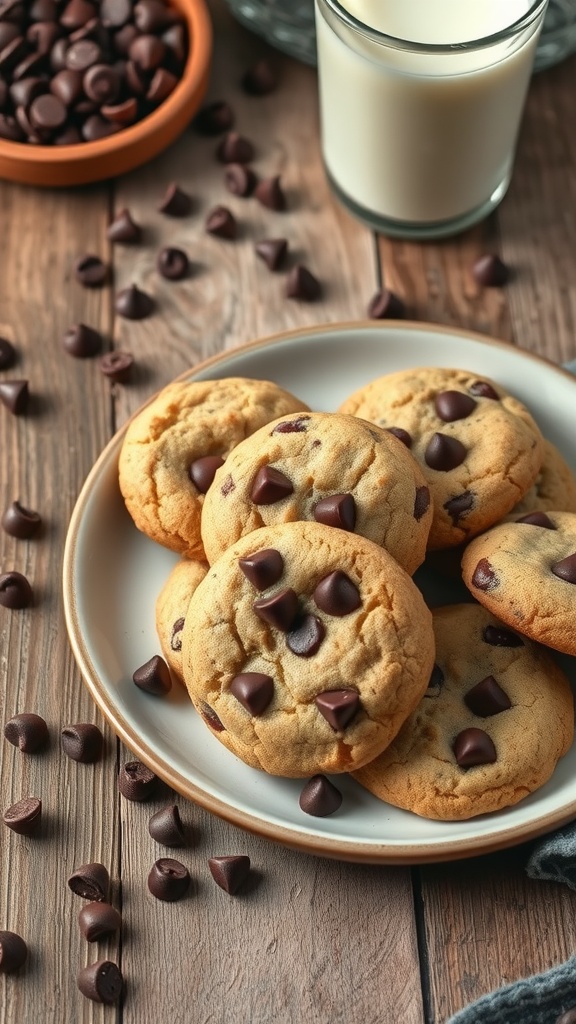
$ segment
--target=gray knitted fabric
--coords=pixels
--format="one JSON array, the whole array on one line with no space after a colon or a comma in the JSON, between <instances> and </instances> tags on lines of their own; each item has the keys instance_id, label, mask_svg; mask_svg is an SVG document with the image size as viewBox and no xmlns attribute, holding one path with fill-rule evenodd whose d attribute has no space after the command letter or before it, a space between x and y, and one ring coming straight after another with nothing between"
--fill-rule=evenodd
<instances>
[{"instance_id":1,"label":"gray knitted fabric","mask_svg":"<svg viewBox=\"0 0 576 1024\"><path fill-rule=\"evenodd\" d=\"M539 975L535 975L506 986L490 994L486 995L453 1016L447 1024L556 1024L558 1017L566 1011L576 1006L576 956L565 963Z\"/></svg>"},{"instance_id":2,"label":"gray knitted fabric","mask_svg":"<svg viewBox=\"0 0 576 1024\"><path fill-rule=\"evenodd\" d=\"M541 879L564 883L576 890L576 824L572 823L556 833L544 838L534 850L528 861L526 870L530 878Z\"/></svg>"}]
</instances>

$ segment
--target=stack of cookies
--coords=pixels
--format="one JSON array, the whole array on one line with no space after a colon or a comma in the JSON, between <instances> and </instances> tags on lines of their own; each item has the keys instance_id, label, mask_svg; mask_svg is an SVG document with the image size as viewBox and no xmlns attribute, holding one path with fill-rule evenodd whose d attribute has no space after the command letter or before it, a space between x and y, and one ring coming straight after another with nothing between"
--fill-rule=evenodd
<instances>
[{"instance_id":1,"label":"stack of cookies","mask_svg":"<svg viewBox=\"0 0 576 1024\"><path fill-rule=\"evenodd\" d=\"M528 410L495 382L467 371L427 368L387 375L362 388L333 413L316 413L272 382L236 378L199 382L178 382L165 389L130 423L120 456L120 487L133 521L149 537L182 555L157 597L157 628L163 653L174 676L184 682L194 706L213 735L243 762L274 775L303 778L346 771L382 800L430 818L463 819L512 805L546 782L573 740L573 699L568 679L542 644L576 655L576 633L569 631L576 595L576 483L560 453L544 439ZM463 579L475 602L430 610L412 576L432 551L436 571L463 547Z\"/></svg>"}]
</instances>

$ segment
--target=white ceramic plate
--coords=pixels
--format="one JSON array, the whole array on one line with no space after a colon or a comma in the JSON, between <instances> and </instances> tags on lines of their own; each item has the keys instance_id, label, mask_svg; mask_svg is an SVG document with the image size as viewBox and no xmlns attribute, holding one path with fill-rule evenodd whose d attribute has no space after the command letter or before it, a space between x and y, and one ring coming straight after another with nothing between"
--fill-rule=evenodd
<instances>
[{"instance_id":1,"label":"white ceramic plate","mask_svg":"<svg viewBox=\"0 0 576 1024\"><path fill-rule=\"evenodd\" d=\"M305 851L343 859L385 863L408 863L464 857L512 845L550 830L576 816L576 745L562 760L549 784L511 809L457 823L429 821L379 802L350 778L339 776L333 779L345 796L340 811L325 819L304 815L297 802L303 781L273 778L242 764L217 741L196 714L182 688L176 685L166 700L151 697L133 686L132 671L159 650L154 621L155 599L177 557L138 533L126 511L117 484L117 461L124 434L121 430L106 448L85 483L71 520L65 553L64 592L67 623L72 646L87 685L108 720L130 749L176 790L234 824ZM378 375L413 366L434 365L470 369L493 378L527 403L543 430L576 469L576 382L568 373L539 358L469 332L415 323L373 323L334 325L293 332L226 353L183 376L193 379L238 376L273 379L318 410L334 410L349 393ZM449 589L434 594L437 604L459 599ZM576 660L567 658L562 661L576 684Z\"/></svg>"}]
</instances>

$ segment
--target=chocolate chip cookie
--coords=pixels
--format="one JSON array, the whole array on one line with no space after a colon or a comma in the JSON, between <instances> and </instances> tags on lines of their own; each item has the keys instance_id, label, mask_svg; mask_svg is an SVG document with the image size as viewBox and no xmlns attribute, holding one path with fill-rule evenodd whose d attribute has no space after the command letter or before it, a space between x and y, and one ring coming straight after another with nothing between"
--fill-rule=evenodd
<instances>
[{"instance_id":1,"label":"chocolate chip cookie","mask_svg":"<svg viewBox=\"0 0 576 1024\"><path fill-rule=\"evenodd\" d=\"M423 561L432 518L430 492L418 465L406 447L391 433L355 417L328 413L301 413L282 417L255 432L232 451L205 496L201 520L201 534L207 558L212 563L239 538L261 527L302 520L312 520L363 536L386 548L411 575Z\"/></svg>"},{"instance_id":2,"label":"chocolate chip cookie","mask_svg":"<svg viewBox=\"0 0 576 1024\"><path fill-rule=\"evenodd\" d=\"M199 382L178 381L167 386L130 421L120 454L119 467L120 488L128 510L138 528L153 540L187 557L203 559L204 555L200 534L200 516L203 499L217 469L235 445L265 424L287 413L306 411L309 407L272 382L239 378L228 378Z\"/></svg>"},{"instance_id":3,"label":"chocolate chip cookie","mask_svg":"<svg viewBox=\"0 0 576 1024\"><path fill-rule=\"evenodd\" d=\"M436 645L436 661L425 696L388 748L371 763L354 772L355 779L382 800L430 819L461 820L514 805L546 782L573 741L574 711L572 692L565 675L544 649L509 629L478 604L445 606L433 612Z\"/></svg>"},{"instance_id":4,"label":"chocolate chip cookie","mask_svg":"<svg viewBox=\"0 0 576 1024\"><path fill-rule=\"evenodd\" d=\"M185 559L179 562L173 567L158 596L156 603L156 629L164 657L173 675L178 681L183 682L182 661L182 632L185 618L192 595L206 574L208 567L207 563L196 560Z\"/></svg>"},{"instance_id":5,"label":"chocolate chip cookie","mask_svg":"<svg viewBox=\"0 0 576 1024\"><path fill-rule=\"evenodd\" d=\"M402 371L379 378L358 391L344 402L339 411L366 418L390 430L403 440L421 466L433 498L434 514L429 540L430 550L457 546L501 519L521 500L537 478L543 459L543 440L538 427L526 408L496 383L471 371L439 368L421 368Z\"/></svg>"},{"instance_id":6,"label":"chocolate chip cookie","mask_svg":"<svg viewBox=\"0 0 576 1024\"><path fill-rule=\"evenodd\" d=\"M490 611L519 632L564 653L576 655L576 513L536 511L519 516L515 521L498 525L470 543L465 550L462 559L462 574L464 582L475 598Z\"/></svg>"},{"instance_id":7,"label":"chocolate chip cookie","mask_svg":"<svg viewBox=\"0 0 576 1024\"><path fill-rule=\"evenodd\" d=\"M544 455L541 469L534 484L510 514L512 516L537 510L547 511L552 510L576 512L576 478L560 452L550 441L544 439Z\"/></svg>"},{"instance_id":8,"label":"chocolate chip cookie","mask_svg":"<svg viewBox=\"0 0 576 1024\"><path fill-rule=\"evenodd\" d=\"M182 634L184 679L193 703L214 736L247 764L278 776L303 777L326 772L347 772L376 757L390 742L425 691L435 655L431 615L413 581L387 551L364 538L317 522L297 522L259 529L238 541L212 566L192 597Z\"/></svg>"}]
</instances>

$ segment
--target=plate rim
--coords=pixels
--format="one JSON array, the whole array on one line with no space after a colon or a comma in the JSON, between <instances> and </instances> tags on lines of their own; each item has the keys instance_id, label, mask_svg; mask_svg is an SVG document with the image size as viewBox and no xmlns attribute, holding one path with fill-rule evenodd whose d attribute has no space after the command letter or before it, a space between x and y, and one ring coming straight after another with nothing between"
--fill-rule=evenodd
<instances>
[{"instance_id":1,"label":"plate rim","mask_svg":"<svg viewBox=\"0 0 576 1024\"><path fill-rule=\"evenodd\" d=\"M371 844L327 836L320 837L279 825L233 806L187 779L156 755L126 720L102 686L81 631L74 587L75 554L84 512L102 468L118 458L121 445L129 425L156 397L163 386L138 407L107 443L88 474L80 490L70 518L64 548L62 579L65 622L71 648L85 685L113 731L135 755L179 794L233 825L260 837L308 854L350 862L389 865L412 865L463 859L502 850L538 837L565 824L576 817L576 798L570 804L525 823L501 831L472 839L443 840L423 846L413 843L392 846ZM424 334L438 333L471 340L490 347L506 348L521 360L527 359L545 365L576 386L576 379L573 374L549 358L470 329L421 321L387 319L331 322L277 332L216 354L185 370L171 381L194 380L197 375L243 354L295 340L303 336L321 336L329 340L330 335L349 330L362 332L369 328L373 331L417 331Z\"/></svg>"}]
</instances>

